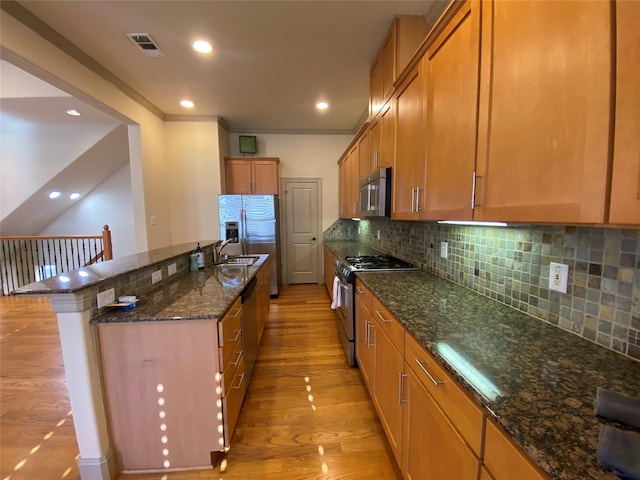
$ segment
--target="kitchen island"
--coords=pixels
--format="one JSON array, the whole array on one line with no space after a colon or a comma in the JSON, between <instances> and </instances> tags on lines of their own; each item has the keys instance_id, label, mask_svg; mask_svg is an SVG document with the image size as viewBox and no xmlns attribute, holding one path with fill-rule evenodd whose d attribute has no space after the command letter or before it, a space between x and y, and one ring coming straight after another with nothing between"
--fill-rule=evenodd
<instances>
[{"instance_id":1,"label":"kitchen island","mask_svg":"<svg viewBox=\"0 0 640 480\"><path fill-rule=\"evenodd\" d=\"M597 387L603 387L637 397L640 393L640 363L476 293L466 288L419 270L403 272L357 272L357 277L362 283L401 325L405 332L405 362L410 344L415 343L428 352L462 388L483 413L485 426L494 425L518 446L539 469L553 479L616 479L615 475L599 467L596 458L600 425L612 423L594 416L594 403ZM353 242L324 242L339 258L363 247ZM480 447L478 460L484 472L487 450Z\"/></svg>"},{"instance_id":2,"label":"kitchen island","mask_svg":"<svg viewBox=\"0 0 640 480\"><path fill-rule=\"evenodd\" d=\"M230 359L223 342L218 340L218 334L226 333L218 326L230 316L229 327L238 330L241 319L241 294L254 279L266 282L259 289L260 294L267 292L269 255L256 255L257 261L251 266L212 266L211 242L201 242L207 265L203 270L189 272L189 257L196 244L169 247L96 265L26 286L17 293L49 297L57 315L69 391L80 454L78 464L82 479L111 479L126 467L111 434L113 427L109 406L115 397L106 388L109 379L131 377L131 371L163 373L148 381L154 390L145 389L143 397L153 395L155 424L152 441L157 454L153 465L144 468L154 470L204 466L211 462L210 451L223 450L231 438L225 420L222 394L232 385L225 383L222 367L232 360L241 368L240 357ZM199 387L214 399L206 414L211 423L200 428L210 437L205 453L199 446L198 459L187 466L182 460L172 462L180 451L194 445L193 440L182 448L176 442L188 437L188 425L194 425L194 420L179 413L193 411L188 399L199 398ZM135 295L138 299L135 308L98 307L96 295L113 288L116 296ZM129 383L126 388L113 391L123 404L142 406L140 386ZM138 365L118 363L130 361L136 355L140 356ZM166 417L173 411L172 417L160 422L161 410ZM113 340L108 349L102 338ZM242 392L241 404L247 384L237 390ZM181 405L169 402L184 400L188 403ZM241 339L241 332L235 331L235 340ZM258 310L264 315L268 310L263 306ZM210 385L200 385L206 376ZM173 439L173 446L164 443ZM130 432L137 426L129 424ZM181 376L182 383L174 381Z\"/></svg>"}]
</instances>

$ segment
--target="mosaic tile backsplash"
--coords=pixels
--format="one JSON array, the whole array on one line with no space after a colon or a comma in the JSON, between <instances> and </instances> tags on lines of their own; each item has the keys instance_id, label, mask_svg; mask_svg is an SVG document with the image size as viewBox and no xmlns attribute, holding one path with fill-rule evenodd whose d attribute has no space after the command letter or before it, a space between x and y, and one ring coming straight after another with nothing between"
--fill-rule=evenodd
<instances>
[{"instance_id":1,"label":"mosaic tile backsplash","mask_svg":"<svg viewBox=\"0 0 640 480\"><path fill-rule=\"evenodd\" d=\"M411 262L432 273L480 293L535 317L640 361L640 230L556 226L478 227L443 225L429 222L405 222L386 219L374 219L357 222L342 220L338 222L349 224L335 229L341 232L354 231L352 239ZM569 265L569 276L567 295L548 289L550 261ZM440 242L448 242L448 260L440 257Z\"/></svg>"}]
</instances>

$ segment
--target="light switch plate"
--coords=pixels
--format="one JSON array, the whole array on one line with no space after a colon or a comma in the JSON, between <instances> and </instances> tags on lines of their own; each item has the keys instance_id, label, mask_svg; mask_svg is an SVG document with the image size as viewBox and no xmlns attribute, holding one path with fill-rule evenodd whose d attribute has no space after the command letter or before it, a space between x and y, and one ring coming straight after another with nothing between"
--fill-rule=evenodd
<instances>
[{"instance_id":1,"label":"light switch plate","mask_svg":"<svg viewBox=\"0 0 640 480\"><path fill-rule=\"evenodd\" d=\"M115 292L114 287L110 289L106 290L97 294L97 305L98 309L99 309L108 304L115 302Z\"/></svg>"},{"instance_id":2,"label":"light switch plate","mask_svg":"<svg viewBox=\"0 0 640 480\"><path fill-rule=\"evenodd\" d=\"M568 281L569 269L568 265L554 262L550 262L549 279L549 289L563 293L567 293Z\"/></svg>"},{"instance_id":3,"label":"light switch plate","mask_svg":"<svg viewBox=\"0 0 640 480\"><path fill-rule=\"evenodd\" d=\"M156 270L158 271L154 271L151 276L152 284L154 284L162 280L162 271L160 270Z\"/></svg>"},{"instance_id":4,"label":"light switch plate","mask_svg":"<svg viewBox=\"0 0 640 480\"><path fill-rule=\"evenodd\" d=\"M448 259L448 243L446 242L441 242L440 256L444 259Z\"/></svg>"}]
</instances>

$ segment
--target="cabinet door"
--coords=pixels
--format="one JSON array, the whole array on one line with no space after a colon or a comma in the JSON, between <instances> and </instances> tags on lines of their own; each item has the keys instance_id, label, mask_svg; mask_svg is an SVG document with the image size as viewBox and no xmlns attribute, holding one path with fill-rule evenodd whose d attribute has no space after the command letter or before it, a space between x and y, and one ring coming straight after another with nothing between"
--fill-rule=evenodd
<instances>
[{"instance_id":1,"label":"cabinet door","mask_svg":"<svg viewBox=\"0 0 640 480\"><path fill-rule=\"evenodd\" d=\"M324 250L324 275L326 287L330 298L332 298L332 292L336 257L325 245Z\"/></svg>"},{"instance_id":2,"label":"cabinet door","mask_svg":"<svg viewBox=\"0 0 640 480\"><path fill-rule=\"evenodd\" d=\"M372 171L370 158L370 154L369 131L365 130L362 134L358 141L358 189L359 187L359 181L367 177Z\"/></svg>"},{"instance_id":3,"label":"cabinet door","mask_svg":"<svg viewBox=\"0 0 640 480\"><path fill-rule=\"evenodd\" d=\"M469 2L462 7L429 49L423 58L424 99L426 146L426 180L421 218L432 220L463 220L472 218L472 208L471 204L473 173L475 168L479 63L479 3Z\"/></svg>"},{"instance_id":4,"label":"cabinet door","mask_svg":"<svg viewBox=\"0 0 640 480\"><path fill-rule=\"evenodd\" d=\"M422 146L422 90L421 69L419 64L399 89L396 100L397 138L392 175L392 219L419 219L418 193L423 189L424 158Z\"/></svg>"},{"instance_id":5,"label":"cabinet door","mask_svg":"<svg viewBox=\"0 0 640 480\"><path fill-rule=\"evenodd\" d=\"M369 150L370 172L380 168L380 158L381 136L381 124L380 119L377 119L372 122L370 129L369 137Z\"/></svg>"},{"instance_id":6,"label":"cabinet door","mask_svg":"<svg viewBox=\"0 0 640 480\"><path fill-rule=\"evenodd\" d=\"M526 480L544 480L549 478L547 475L539 471L511 440L506 437L494 423L493 421L487 421L486 425L485 448L484 462L488 470L496 480L509 480L513 479Z\"/></svg>"},{"instance_id":7,"label":"cabinet door","mask_svg":"<svg viewBox=\"0 0 640 480\"><path fill-rule=\"evenodd\" d=\"M640 88L640 54L640 30L637 25L640 17L640 1L616 1L616 105L615 132L613 152L613 169L609 223L639 225L640 221Z\"/></svg>"},{"instance_id":8,"label":"cabinet door","mask_svg":"<svg viewBox=\"0 0 640 480\"><path fill-rule=\"evenodd\" d=\"M379 322L375 320L376 335L375 340L374 390L375 394L373 399L388 440L397 462L401 465L402 431L402 403L403 357L396 349L390 339L381 331Z\"/></svg>"},{"instance_id":9,"label":"cabinet door","mask_svg":"<svg viewBox=\"0 0 640 480\"><path fill-rule=\"evenodd\" d=\"M599 223L604 221L606 190L607 186L611 89L611 48L612 2L598 1L586 2L521 0L517 2L499 1L482 2L482 37L478 158L475 219L527 222Z\"/></svg>"},{"instance_id":10,"label":"cabinet door","mask_svg":"<svg viewBox=\"0 0 640 480\"><path fill-rule=\"evenodd\" d=\"M396 129L395 118L395 108L394 103L391 99L384 108L380 115L380 152L378 160L379 168L385 168L393 166L395 150L395 133Z\"/></svg>"},{"instance_id":11,"label":"cabinet door","mask_svg":"<svg viewBox=\"0 0 640 480\"><path fill-rule=\"evenodd\" d=\"M339 163L339 218L349 218L349 211L348 202L350 197L350 193L348 189L350 174L348 161L348 155L347 153Z\"/></svg>"},{"instance_id":12,"label":"cabinet door","mask_svg":"<svg viewBox=\"0 0 640 480\"><path fill-rule=\"evenodd\" d=\"M278 164L277 160L252 160L252 173L253 189L251 193L269 195L271 194L276 195L279 193Z\"/></svg>"},{"instance_id":13,"label":"cabinet door","mask_svg":"<svg viewBox=\"0 0 640 480\"><path fill-rule=\"evenodd\" d=\"M227 194L252 194L252 174L251 161L242 159L227 159L225 163L225 169L226 191Z\"/></svg>"},{"instance_id":14,"label":"cabinet door","mask_svg":"<svg viewBox=\"0 0 640 480\"><path fill-rule=\"evenodd\" d=\"M480 463L458 434L452 425L411 371L407 368L404 386L406 402L404 406L403 418L404 430L402 468L405 478L413 480L431 479L446 480L477 480Z\"/></svg>"},{"instance_id":15,"label":"cabinet door","mask_svg":"<svg viewBox=\"0 0 640 480\"><path fill-rule=\"evenodd\" d=\"M357 217L359 214L359 154L358 145L356 144L352 149L349 155L349 198L350 218Z\"/></svg>"},{"instance_id":16,"label":"cabinet door","mask_svg":"<svg viewBox=\"0 0 640 480\"><path fill-rule=\"evenodd\" d=\"M375 357L374 358L375 335L375 326L370 312L361 299L356 298L356 356L361 373L370 393L374 395L374 378L373 373Z\"/></svg>"},{"instance_id":17,"label":"cabinet door","mask_svg":"<svg viewBox=\"0 0 640 480\"><path fill-rule=\"evenodd\" d=\"M382 98L382 55L380 52L371 67L370 76L370 114L372 117L376 115L382 107L383 103Z\"/></svg>"},{"instance_id":18,"label":"cabinet door","mask_svg":"<svg viewBox=\"0 0 640 480\"><path fill-rule=\"evenodd\" d=\"M395 65L396 36L395 33L396 23L395 20L388 32L387 36L381 49L382 57L382 100L385 101L390 97L393 92L393 84L396 78Z\"/></svg>"}]
</instances>

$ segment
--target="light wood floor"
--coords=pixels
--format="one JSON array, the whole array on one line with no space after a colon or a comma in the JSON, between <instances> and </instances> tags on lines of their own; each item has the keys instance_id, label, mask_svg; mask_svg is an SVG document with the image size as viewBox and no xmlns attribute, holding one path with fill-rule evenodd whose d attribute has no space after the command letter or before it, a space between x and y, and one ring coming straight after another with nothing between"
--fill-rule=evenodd
<instances>
[{"instance_id":1,"label":"light wood floor","mask_svg":"<svg viewBox=\"0 0 640 480\"><path fill-rule=\"evenodd\" d=\"M179 473L120 475L119 480L145 480L336 479L399 479L380 424L358 370L348 367L337 336L334 312L330 308L323 285L295 285L284 289L278 299L273 299L270 314L253 376L227 459L228 465L225 473L213 469ZM48 304L34 306L33 313L25 314L15 299L0 299L2 322L2 472L0 480L79 478L75 461L77 450L70 417L55 321L47 311ZM24 457L28 460L18 472L13 469ZM55 431L48 441L42 440L49 431ZM47 344L30 336L47 337ZM41 448L33 454L28 453L39 443ZM7 300L16 301L16 305L4 305ZM67 420L63 425L55 427L61 419ZM44 332L37 334L34 324Z\"/></svg>"},{"instance_id":2,"label":"light wood floor","mask_svg":"<svg viewBox=\"0 0 640 480\"><path fill-rule=\"evenodd\" d=\"M0 479L7 480L59 479L73 480L80 479L76 461L78 452L68 396L56 318L47 298L0 297L0 406L1 410L0 427Z\"/></svg>"}]
</instances>

